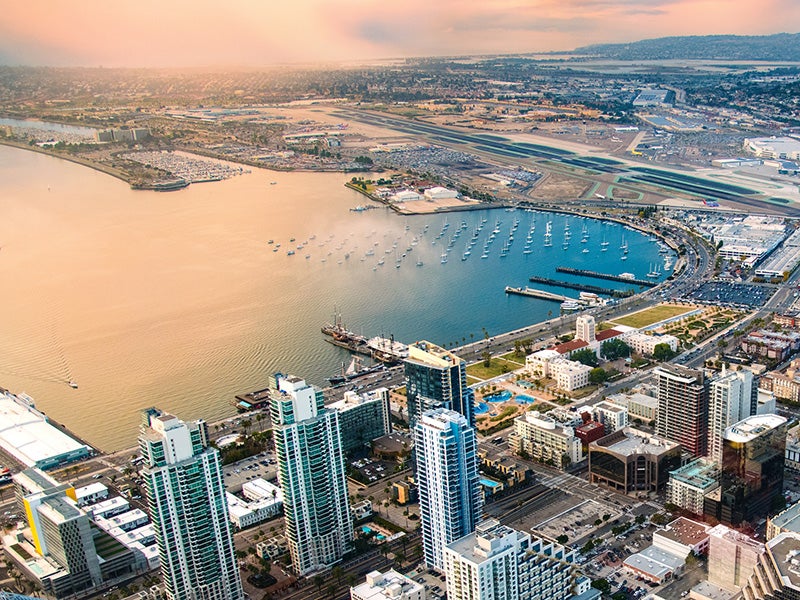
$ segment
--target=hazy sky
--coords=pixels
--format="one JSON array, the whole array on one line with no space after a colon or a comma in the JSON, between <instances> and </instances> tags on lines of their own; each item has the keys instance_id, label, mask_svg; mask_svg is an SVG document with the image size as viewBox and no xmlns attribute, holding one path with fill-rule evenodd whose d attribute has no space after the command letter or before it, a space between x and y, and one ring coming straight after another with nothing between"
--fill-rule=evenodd
<instances>
[{"instance_id":1,"label":"hazy sky","mask_svg":"<svg viewBox=\"0 0 800 600\"><path fill-rule=\"evenodd\" d=\"M800 31L800 0L205 0L0 0L0 64L115 66L212 66L229 65L260 66L278 63L370 59L388 57L528 52L569 49L590 43L629 41L669 35L728 33L757 34Z\"/></svg>"}]
</instances>

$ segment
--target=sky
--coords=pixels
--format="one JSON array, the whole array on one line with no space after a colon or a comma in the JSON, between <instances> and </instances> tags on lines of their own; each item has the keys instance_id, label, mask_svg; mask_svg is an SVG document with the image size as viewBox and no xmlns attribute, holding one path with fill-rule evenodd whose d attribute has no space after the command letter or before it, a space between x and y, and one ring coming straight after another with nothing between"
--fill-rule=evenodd
<instances>
[{"instance_id":1,"label":"sky","mask_svg":"<svg viewBox=\"0 0 800 600\"><path fill-rule=\"evenodd\" d=\"M15 65L134 67L270 66L276 64L371 60L396 57L520 53L566 50L593 43L624 42L673 35L738 34L756 35L800 31L800 0L157 0L0 0L0 64Z\"/></svg>"}]
</instances>

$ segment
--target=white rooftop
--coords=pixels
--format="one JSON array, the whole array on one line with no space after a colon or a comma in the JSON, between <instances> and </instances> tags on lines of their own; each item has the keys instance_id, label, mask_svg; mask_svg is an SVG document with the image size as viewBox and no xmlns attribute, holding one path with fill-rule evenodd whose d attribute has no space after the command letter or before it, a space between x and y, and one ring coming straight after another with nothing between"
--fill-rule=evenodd
<instances>
[{"instance_id":1,"label":"white rooftop","mask_svg":"<svg viewBox=\"0 0 800 600\"><path fill-rule=\"evenodd\" d=\"M0 447L28 467L39 466L71 453L91 450L88 446L82 444L48 423L46 416L14 395L6 392L0 392Z\"/></svg>"},{"instance_id":2,"label":"white rooftop","mask_svg":"<svg viewBox=\"0 0 800 600\"><path fill-rule=\"evenodd\" d=\"M773 414L764 414L751 416L744 419L725 429L723 434L723 438L732 442L743 443L751 441L760 435L768 431L776 428L786 423L787 419L779 415Z\"/></svg>"}]
</instances>

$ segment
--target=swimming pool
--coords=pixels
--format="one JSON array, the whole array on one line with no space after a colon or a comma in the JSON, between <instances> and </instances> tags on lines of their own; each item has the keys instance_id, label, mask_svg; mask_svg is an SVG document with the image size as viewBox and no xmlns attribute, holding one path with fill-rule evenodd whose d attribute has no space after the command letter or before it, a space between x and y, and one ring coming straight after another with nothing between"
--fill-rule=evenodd
<instances>
[{"instance_id":1,"label":"swimming pool","mask_svg":"<svg viewBox=\"0 0 800 600\"><path fill-rule=\"evenodd\" d=\"M506 390L486 396L482 399L487 402L494 403L500 403L509 400L512 396L511 392Z\"/></svg>"},{"instance_id":2,"label":"swimming pool","mask_svg":"<svg viewBox=\"0 0 800 600\"><path fill-rule=\"evenodd\" d=\"M489 407L487 403L483 402L478 402L474 404L473 410L474 414L478 415L480 414L484 414L489 411Z\"/></svg>"},{"instance_id":3,"label":"swimming pool","mask_svg":"<svg viewBox=\"0 0 800 600\"><path fill-rule=\"evenodd\" d=\"M496 488L501 486L501 483L488 479L482 478L479 481L481 485L483 485L490 488Z\"/></svg>"},{"instance_id":4,"label":"swimming pool","mask_svg":"<svg viewBox=\"0 0 800 600\"><path fill-rule=\"evenodd\" d=\"M519 395L515 396L515 401L519 403L528 404L535 402L535 398L525 394L517 394Z\"/></svg>"}]
</instances>

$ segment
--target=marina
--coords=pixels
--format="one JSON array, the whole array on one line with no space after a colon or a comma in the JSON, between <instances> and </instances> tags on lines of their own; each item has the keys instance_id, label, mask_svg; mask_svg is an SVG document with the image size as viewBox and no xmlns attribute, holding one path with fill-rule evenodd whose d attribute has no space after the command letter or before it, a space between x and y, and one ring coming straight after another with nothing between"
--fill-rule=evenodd
<instances>
[{"instance_id":1,"label":"marina","mask_svg":"<svg viewBox=\"0 0 800 600\"><path fill-rule=\"evenodd\" d=\"M581 269L577 269L569 267L560 266L555 269L560 273L565 273L606 280L627 283L631 283L639 286L648 287L654 287L656 284L652 281L637 279L632 276L627 278L625 274L617 275L603 273ZM650 271L652 274L652 266Z\"/></svg>"},{"instance_id":2,"label":"marina","mask_svg":"<svg viewBox=\"0 0 800 600\"><path fill-rule=\"evenodd\" d=\"M167 198L156 192L131 190L125 183L84 167L40 154L4 147L0 149L0 187L6 198L0 232L3 248L0 274L28 291L26 295L8 294L0 299L2 386L31 394L43 410L104 450L130 445L137 429L138 410L157 397L163 409L216 421L233 413L232 399L243 390L258 390L269 372L293 373L321 387L351 361L351 340L320 335L320 325L329 320L332 306L346 315L363 357L372 357L366 342L376 336L408 343L423 339L452 348L480 338L484 327L492 335L547 320L553 301L504 293L505 285L519 286L531 276L555 278L557 265L613 273L646 273L654 262L663 268L660 281L669 275L655 240L615 223L539 211L483 209L459 213L400 216L383 207L356 213L349 209L365 202L363 196L345 187L348 175L270 172L258 170L209 185L191 186ZM617 250L623 233L630 249L628 262L620 262L619 252L601 253L595 249L604 234ZM591 242L561 249L561 233L568 222L574 242L585 227ZM636 283L623 280L603 287L625 291ZM554 238L552 248L542 245L548 221ZM564 281L592 284L590 277L567 275ZM33 215L51 215L58 218L33 220ZM112 423L100 415L115 413Z\"/></svg>"}]
</instances>

